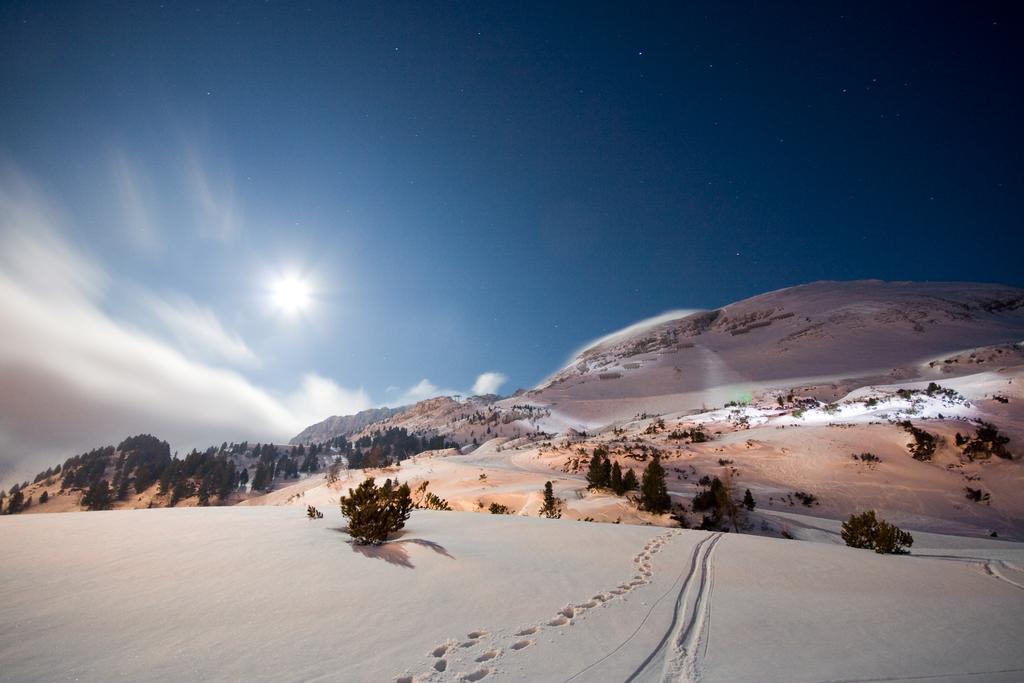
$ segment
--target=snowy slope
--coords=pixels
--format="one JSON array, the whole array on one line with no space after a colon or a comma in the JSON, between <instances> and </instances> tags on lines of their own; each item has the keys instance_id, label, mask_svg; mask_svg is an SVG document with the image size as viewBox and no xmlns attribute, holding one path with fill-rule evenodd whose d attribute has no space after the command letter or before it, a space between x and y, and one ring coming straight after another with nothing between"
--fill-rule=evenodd
<instances>
[{"instance_id":1,"label":"snowy slope","mask_svg":"<svg viewBox=\"0 0 1024 683\"><path fill-rule=\"evenodd\" d=\"M644 413L669 413L699 410L745 399L768 389L818 386L839 396L862 386L923 378L945 378L975 372L984 361L971 352L998 346L1003 362L1011 356L1024 360L1024 290L993 284L860 281L840 282L828 281L793 287L757 296L709 312L678 311L633 325L599 339L534 390L499 401L478 397L459 401L445 397L427 399L368 428L397 427L446 435L466 445L495 436L522 436L538 431L561 434L571 429L591 430ZM293 442L353 432L346 418L334 418L304 430Z\"/></svg>"},{"instance_id":2,"label":"snowy slope","mask_svg":"<svg viewBox=\"0 0 1024 683\"><path fill-rule=\"evenodd\" d=\"M235 507L5 517L0 520L0 540L9 551L0 567L0 679L15 681L141 681L164 680L343 681L572 680L830 681L919 677L930 680L1017 681L1024 673L1018 630L1024 610L1024 545L980 540L945 551L942 537L924 537L914 553L954 557L890 557L829 545L655 528L456 513L415 512L403 536L379 549L354 549L342 531L337 509L325 509L326 519L309 522L293 507Z\"/></svg>"},{"instance_id":3,"label":"snowy slope","mask_svg":"<svg viewBox=\"0 0 1024 683\"><path fill-rule=\"evenodd\" d=\"M787 387L824 382L843 382L850 388L893 378L906 379L921 376L929 361L978 347L1024 341L1024 290L997 285L962 283L895 283L876 281L820 282L771 292L711 311L692 314L624 335L618 334L581 352L574 361L524 397L538 404L550 406L590 427L633 416L637 412L676 412L741 400L766 387ZM961 367L949 365L945 374L957 374Z\"/></svg>"}]
</instances>

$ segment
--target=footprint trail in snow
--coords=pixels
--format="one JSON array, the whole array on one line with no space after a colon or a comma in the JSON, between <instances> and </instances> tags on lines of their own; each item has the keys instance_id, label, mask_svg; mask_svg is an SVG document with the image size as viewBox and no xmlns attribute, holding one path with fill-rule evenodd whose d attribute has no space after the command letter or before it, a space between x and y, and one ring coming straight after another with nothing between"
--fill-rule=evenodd
<instances>
[{"instance_id":1,"label":"footprint trail in snow","mask_svg":"<svg viewBox=\"0 0 1024 683\"><path fill-rule=\"evenodd\" d=\"M580 616L590 610L608 606L639 587L650 583L652 575L651 559L664 545L678 534L679 530L671 530L648 541L633 559L633 571L628 579L617 585L578 602L567 604L553 614L505 635L498 631L493 636L489 630L481 629L448 639L429 652L427 663L418 674L411 675L407 673L396 677L396 683L416 683L450 681L480 681L499 671L497 665L507 657L512 657L537 643L536 636L544 631L572 627Z\"/></svg>"}]
</instances>

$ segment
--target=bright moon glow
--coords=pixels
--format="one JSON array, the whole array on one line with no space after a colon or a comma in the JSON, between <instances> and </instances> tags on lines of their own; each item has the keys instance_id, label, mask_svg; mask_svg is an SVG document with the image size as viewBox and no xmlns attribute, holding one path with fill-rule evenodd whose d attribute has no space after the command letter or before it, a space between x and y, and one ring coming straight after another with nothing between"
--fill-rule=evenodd
<instances>
[{"instance_id":1,"label":"bright moon glow","mask_svg":"<svg viewBox=\"0 0 1024 683\"><path fill-rule=\"evenodd\" d=\"M306 310L309 306L311 299L311 292L307 282L294 275L287 275L279 278L273 283L270 289L272 303L277 308L289 314L294 314Z\"/></svg>"}]
</instances>

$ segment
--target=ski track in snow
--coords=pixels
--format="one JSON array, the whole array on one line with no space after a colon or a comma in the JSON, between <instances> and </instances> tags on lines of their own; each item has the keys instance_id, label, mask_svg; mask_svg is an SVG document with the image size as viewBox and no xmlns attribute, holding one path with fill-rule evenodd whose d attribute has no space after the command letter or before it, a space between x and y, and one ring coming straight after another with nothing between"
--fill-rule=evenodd
<instances>
[{"instance_id":1,"label":"ski track in snow","mask_svg":"<svg viewBox=\"0 0 1024 683\"><path fill-rule=\"evenodd\" d=\"M479 681L499 671L495 666L502 658L528 648L536 643L535 636L545 630L573 626L577 618L589 610L606 606L637 588L651 582L652 570L651 559L664 545L678 534L679 530L671 530L649 540L633 559L633 571L630 578L614 587L597 593L587 600L566 605L552 616L541 619L510 634L491 637L491 632L484 629L473 631L461 638L449 638L432 650L428 656L428 663L419 674L411 675L406 673L396 677L396 683L411 683L451 681ZM705 544L710 536L697 544ZM453 665L462 670L456 672Z\"/></svg>"},{"instance_id":2,"label":"ski track in snow","mask_svg":"<svg viewBox=\"0 0 1024 683\"><path fill-rule=\"evenodd\" d=\"M660 681L694 681L700 678L697 663L697 653L703 637L705 649L710 617L711 567L711 554L721 539L721 532L708 536L695 546L689 567L678 593L672 620L658 645L627 679L627 683L642 678L650 678L660 663ZM688 618L680 624L680 616L687 614ZM696 580L697 586L695 591L690 591Z\"/></svg>"},{"instance_id":3,"label":"ski track in snow","mask_svg":"<svg viewBox=\"0 0 1024 683\"><path fill-rule=\"evenodd\" d=\"M913 557L950 560L973 564L978 563L984 575L996 580L1010 585L1024 591L1024 585L1008 577L1001 571L1000 567L1024 574L1015 564L1000 560L981 557L958 555L944 555L912 554Z\"/></svg>"}]
</instances>

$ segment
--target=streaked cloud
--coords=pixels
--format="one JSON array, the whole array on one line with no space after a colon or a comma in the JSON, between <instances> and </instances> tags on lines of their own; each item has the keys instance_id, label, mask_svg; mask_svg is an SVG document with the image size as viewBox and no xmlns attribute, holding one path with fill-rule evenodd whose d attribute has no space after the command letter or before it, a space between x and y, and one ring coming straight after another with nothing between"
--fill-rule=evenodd
<instances>
[{"instance_id":1,"label":"streaked cloud","mask_svg":"<svg viewBox=\"0 0 1024 683\"><path fill-rule=\"evenodd\" d=\"M215 173L211 172L208 161L201 157L199 153L193 149L186 152L185 177L185 184L194 212L198 233L203 237L227 242L237 236L241 229L241 211L235 199L233 180L230 173L225 170Z\"/></svg>"},{"instance_id":2,"label":"streaked cloud","mask_svg":"<svg viewBox=\"0 0 1024 683\"><path fill-rule=\"evenodd\" d=\"M122 153L116 153L112 160L111 169L116 195L116 202L120 212L120 220L123 235L134 245L147 250L155 248L160 242L161 236L159 227L153 216L151 192L148 183L139 169Z\"/></svg>"},{"instance_id":3,"label":"streaked cloud","mask_svg":"<svg viewBox=\"0 0 1024 683\"><path fill-rule=\"evenodd\" d=\"M140 297L145 307L176 339L181 349L190 356L240 365L259 365L259 359L240 336L226 330L214 312L183 295L172 295L168 298L162 298L150 293L143 293Z\"/></svg>"},{"instance_id":4,"label":"streaked cloud","mask_svg":"<svg viewBox=\"0 0 1024 683\"><path fill-rule=\"evenodd\" d=\"M159 435L180 450L233 440L285 441L311 422L332 414L352 412L372 404L362 389L348 390L318 375L305 375L294 392L282 397L257 385L239 372L191 357L166 339L106 312L104 293L132 285L114 280L99 264L61 234L63 217L17 174L6 173L0 187L0 353L0 477L26 476L91 447L115 443L128 434L147 432ZM239 337L228 332L211 312L183 297L153 299L156 315L204 353L235 360L253 360L254 354Z\"/></svg>"}]
</instances>

